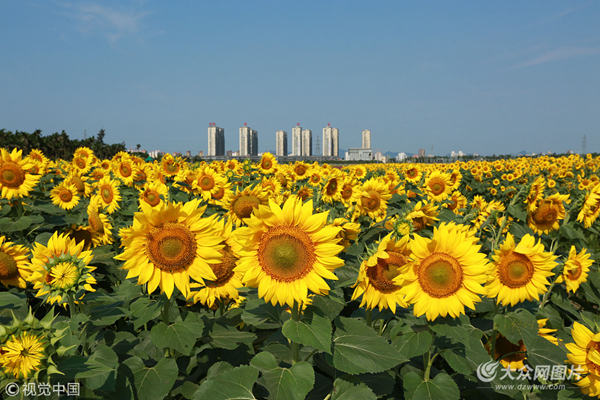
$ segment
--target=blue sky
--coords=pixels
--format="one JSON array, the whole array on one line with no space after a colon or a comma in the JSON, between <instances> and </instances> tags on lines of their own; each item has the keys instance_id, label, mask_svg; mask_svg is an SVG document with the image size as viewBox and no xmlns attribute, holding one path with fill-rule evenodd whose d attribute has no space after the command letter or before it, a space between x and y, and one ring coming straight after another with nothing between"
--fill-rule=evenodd
<instances>
[{"instance_id":1,"label":"blue sky","mask_svg":"<svg viewBox=\"0 0 600 400\"><path fill-rule=\"evenodd\" d=\"M210 121L225 129L226 149L238 150L238 130L245 122L259 133L259 151L275 150L275 131L292 129L297 123L319 135L328 123L340 130L340 148L360 147L362 129L372 130L372 148L388 151L415 153L421 147L440 156L453 150L481 154L582 151L583 135L587 136L587 152L600 151L600 1L309 1L9 1L2 2L0 17L0 128L30 132L40 128L45 135L64 130L74 139L106 130L106 142L125 142L129 148L139 143L145 150L196 152L207 149L207 129Z\"/></svg>"}]
</instances>

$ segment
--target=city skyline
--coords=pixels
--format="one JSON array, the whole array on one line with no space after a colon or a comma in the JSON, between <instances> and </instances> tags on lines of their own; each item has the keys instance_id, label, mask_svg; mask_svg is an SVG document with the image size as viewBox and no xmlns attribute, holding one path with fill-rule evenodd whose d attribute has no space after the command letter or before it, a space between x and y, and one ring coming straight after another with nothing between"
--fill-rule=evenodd
<instances>
[{"instance_id":1,"label":"city skyline","mask_svg":"<svg viewBox=\"0 0 600 400\"><path fill-rule=\"evenodd\" d=\"M9 62L0 67L0 119L3 130L32 132L39 129L46 135L64 130L76 140L105 128L105 142L169 151L208 152L206 136L199 140L199 129L215 121L225 130L225 142L233 144L241 122L245 121L261 134L258 152L276 149L276 130L287 130L289 148L293 144L290 127L299 122L313 133L313 151L322 126L330 121L341 132L339 148L360 148L362 129L372 130L374 147L416 153L420 147L436 154L447 154L460 148L464 153L501 154L584 151L583 136L586 152L600 152L600 15L600 1L533 0L528 2L449 2L445 3L380 1L281 2L255 1L173 3L142 0L66 2L5 2L0 18L1 52ZM297 29L294 20L312 29Z\"/></svg>"}]
</instances>

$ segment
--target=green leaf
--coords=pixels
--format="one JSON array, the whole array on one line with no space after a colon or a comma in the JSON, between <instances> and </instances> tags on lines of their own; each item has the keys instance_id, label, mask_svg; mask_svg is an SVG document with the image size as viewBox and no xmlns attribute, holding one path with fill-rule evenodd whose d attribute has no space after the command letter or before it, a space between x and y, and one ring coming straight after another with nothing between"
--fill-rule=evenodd
<instances>
[{"instance_id":1,"label":"green leaf","mask_svg":"<svg viewBox=\"0 0 600 400\"><path fill-rule=\"evenodd\" d=\"M223 325L215 323L212 328L210 335L210 338L213 346L230 350L235 350L242 342L250 347L252 343L256 338L255 334L248 332L240 331L234 327L229 325Z\"/></svg>"},{"instance_id":2,"label":"green leaf","mask_svg":"<svg viewBox=\"0 0 600 400\"><path fill-rule=\"evenodd\" d=\"M27 316L29 309L27 302L27 296L23 293L0 292L0 323L7 325L11 323L13 319L12 316L12 312L18 318L23 319Z\"/></svg>"},{"instance_id":3,"label":"green leaf","mask_svg":"<svg viewBox=\"0 0 600 400\"><path fill-rule=\"evenodd\" d=\"M124 361L124 364L128 366L133 376L131 378L136 389L139 400L161 400L165 398L173 386L178 375L179 370L177 364L174 359L166 358L161 359L155 366L150 368L145 366L143 360L138 357L132 357Z\"/></svg>"},{"instance_id":4,"label":"green leaf","mask_svg":"<svg viewBox=\"0 0 600 400\"><path fill-rule=\"evenodd\" d=\"M482 332L471 325L467 316L463 322L463 318L452 318L448 317L446 318L437 318L434 322L430 324L430 328L437 334L450 338L453 343L465 343L469 341L470 335L479 338L484 334Z\"/></svg>"},{"instance_id":5,"label":"green leaf","mask_svg":"<svg viewBox=\"0 0 600 400\"><path fill-rule=\"evenodd\" d=\"M0 222L0 231L7 232L12 232L24 230L28 228L32 223L32 219L27 216L23 216L14 222L7 218L3 218Z\"/></svg>"},{"instance_id":6,"label":"green leaf","mask_svg":"<svg viewBox=\"0 0 600 400\"><path fill-rule=\"evenodd\" d=\"M318 309L313 306L308 306L304 311L302 318L299 322L290 319L284 323L282 331L285 336L292 341L313 347L331 354L332 325L329 319L321 315Z\"/></svg>"},{"instance_id":7,"label":"green leaf","mask_svg":"<svg viewBox=\"0 0 600 400\"><path fill-rule=\"evenodd\" d=\"M497 314L494 318L494 323L498 326L498 331L512 343L518 345L519 340L523 340L526 346L530 343L532 343L538 335L538 325L534 315L523 309L522 309L505 314Z\"/></svg>"},{"instance_id":8,"label":"green leaf","mask_svg":"<svg viewBox=\"0 0 600 400\"><path fill-rule=\"evenodd\" d=\"M345 306L346 304L344 298L343 293L341 289L337 289L329 292L328 296L317 296L313 297L312 305L317 308L320 309L323 314L332 321L336 318Z\"/></svg>"},{"instance_id":9,"label":"green leaf","mask_svg":"<svg viewBox=\"0 0 600 400\"><path fill-rule=\"evenodd\" d=\"M110 304L101 305L93 308L90 311L90 319L93 324L97 326L106 326L111 325L122 317L126 316L125 310L124 312L122 308L124 301L118 301Z\"/></svg>"},{"instance_id":10,"label":"green leaf","mask_svg":"<svg viewBox=\"0 0 600 400\"><path fill-rule=\"evenodd\" d=\"M257 299L248 301L242 315L242 320L248 324L261 329L276 329L281 327L281 313L284 312L284 308L278 305L274 306L269 303L265 303L265 301L261 299Z\"/></svg>"},{"instance_id":11,"label":"green leaf","mask_svg":"<svg viewBox=\"0 0 600 400\"><path fill-rule=\"evenodd\" d=\"M566 352L564 348L553 344L543 337L537 336L533 342L526 345L527 351L527 359L533 366L542 365L562 365L566 359Z\"/></svg>"},{"instance_id":12,"label":"green leaf","mask_svg":"<svg viewBox=\"0 0 600 400\"><path fill-rule=\"evenodd\" d=\"M371 373L375 373L382 372L408 360L383 338L376 333L359 320L342 317L338 317L335 321L336 329L333 340L333 366L342 371L350 374Z\"/></svg>"},{"instance_id":13,"label":"green leaf","mask_svg":"<svg viewBox=\"0 0 600 400\"><path fill-rule=\"evenodd\" d=\"M449 375L442 373L436 375L434 379L425 380L414 372L409 372L403 377L403 382L405 394L405 398L416 400L437 400L441 399L450 400L458 400L460 397L460 392L458 387Z\"/></svg>"},{"instance_id":14,"label":"green leaf","mask_svg":"<svg viewBox=\"0 0 600 400\"><path fill-rule=\"evenodd\" d=\"M259 371L251 366L241 366L228 371L224 372L215 377L206 380L200 387L193 396L193 400L203 400L207 399L214 400L229 400L233 399L240 400L251 400L255 399L252 390L254 384L258 378Z\"/></svg>"},{"instance_id":15,"label":"green leaf","mask_svg":"<svg viewBox=\"0 0 600 400\"><path fill-rule=\"evenodd\" d=\"M367 400L375 400L378 398L369 387L363 383L356 385L341 378L335 379L333 393L331 397L332 400L352 400L356 399Z\"/></svg>"},{"instance_id":16,"label":"green leaf","mask_svg":"<svg viewBox=\"0 0 600 400\"><path fill-rule=\"evenodd\" d=\"M508 213L519 220L525 222L527 221L527 213L523 208L516 205L509 205L507 209Z\"/></svg>"},{"instance_id":17,"label":"green leaf","mask_svg":"<svg viewBox=\"0 0 600 400\"><path fill-rule=\"evenodd\" d=\"M216 363L211 366L210 367L207 372L207 377L208 379L216 377L222 373L233 369L234 367L230 364L226 362L222 361Z\"/></svg>"},{"instance_id":18,"label":"green leaf","mask_svg":"<svg viewBox=\"0 0 600 400\"><path fill-rule=\"evenodd\" d=\"M269 399L280 400L303 400L313 387L315 379L313 367L306 362L302 361L295 364L290 368L283 368L279 367L275 358L270 352L261 352L252 359L250 364L262 373L265 381L265 385L270 394Z\"/></svg>"},{"instance_id":19,"label":"green leaf","mask_svg":"<svg viewBox=\"0 0 600 400\"><path fill-rule=\"evenodd\" d=\"M85 363L88 368L87 370L76 374L76 378L86 378L86 386L92 389L101 389L111 391L115 389L116 377L116 371L119 365L118 362L118 357L112 349L105 345L99 344Z\"/></svg>"},{"instance_id":20,"label":"green leaf","mask_svg":"<svg viewBox=\"0 0 600 400\"><path fill-rule=\"evenodd\" d=\"M171 348L176 350L185 355L190 355L192 349L195 344L197 339L202 336L203 326L203 322L192 313L188 313L185 320L180 319L172 325L166 325L163 321L154 326L151 331L151 336L156 346L166 348Z\"/></svg>"},{"instance_id":21,"label":"green leaf","mask_svg":"<svg viewBox=\"0 0 600 400\"><path fill-rule=\"evenodd\" d=\"M130 306L130 311L133 321L135 331L151 320L158 317L160 314L164 303L160 301L154 301L146 297L142 297L133 302Z\"/></svg>"},{"instance_id":22,"label":"green leaf","mask_svg":"<svg viewBox=\"0 0 600 400\"><path fill-rule=\"evenodd\" d=\"M394 337L392 340L392 344L397 351L404 357L408 359L417 356L422 355L430 349L433 338L429 331L425 330L418 332L412 331L399 336Z\"/></svg>"}]
</instances>

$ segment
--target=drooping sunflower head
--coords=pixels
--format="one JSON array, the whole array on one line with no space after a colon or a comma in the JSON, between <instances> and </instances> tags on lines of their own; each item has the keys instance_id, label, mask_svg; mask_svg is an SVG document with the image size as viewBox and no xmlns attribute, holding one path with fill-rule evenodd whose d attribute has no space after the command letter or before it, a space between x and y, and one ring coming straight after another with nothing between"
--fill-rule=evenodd
<instances>
[{"instance_id":1,"label":"drooping sunflower head","mask_svg":"<svg viewBox=\"0 0 600 400\"><path fill-rule=\"evenodd\" d=\"M412 228L409 232L419 232L424 229L428 226L433 226L435 222L439 220L437 217L439 213L439 206L433 203L426 201L418 201L414 206L413 210L405 216L404 220L409 221Z\"/></svg>"},{"instance_id":2,"label":"drooping sunflower head","mask_svg":"<svg viewBox=\"0 0 600 400\"><path fill-rule=\"evenodd\" d=\"M5 236L0 236L0 281L5 287L12 286L22 288L26 288L26 279L30 276L31 272L28 259L29 251L25 246L17 245L11 242L7 242Z\"/></svg>"},{"instance_id":3,"label":"drooping sunflower head","mask_svg":"<svg viewBox=\"0 0 600 400\"><path fill-rule=\"evenodd\" d=\"M345 252L350 246L352 241L356 241L361 230L360 224L351 222L344 218L337 218L332 222L332 226L340 227L342 228L337 236L340 239L339 244L343 246Z\"/></svg>"},{"instance_id":4,"label":"drooping sunflower head","mask_svg":"<svg viewBox=\"0 0 600 400\"><path fill-rule=\"evenodd\" d=\"M0 149L0 185L1 197L7 199L27 197L29 193L38 182L41 175L35 175L28 172L36 164L26 159L21 159L22 151L15 149L10 153L4 149Z\"/></svg>"},{"instance_id":5,"label":"drooping sunflower head","mask_svg":"<svg viewBox=\"0 0 600 400\"><path fill-rule=\"evenodd\" d=\"M93 247L109 244L113 243L113 235L112 231L113 227L106 215L101 212L102 207L100 201L96 196L90 202L87 209L89 230L91 236Z\"/></svg>"},{"instance_id":6,"label":"drooping sunflower head","mask_svg":"<svg viewBox=\"0 0 600 400\"><path fill-rule=\"evenodd\" d=\"M517 246L512 235L507 233L505 240L493 257L494 263L493 273L487 286L489 298L497 298L498 303L514 305L526 300L532 301L539 299L539 295L547 291L549 283L547 278L555 274L551 271L555 265L556 255L544 251L544 247L541 242L536 244L533 236L525 235Z\"/></svg>"},{"instance_id":7,"label":"drooping sunflower head","mask_svg":"<svg viewBox=\"0 0 600 400\"><path fill-rule=\"evenodd\" d=\"M340 228L326 225L327 213L313 214L312 200L304 203L296 196L290 196L281 208L271 199L268 206L260 206L248 221L248 227L239 228L238 241L243 247L242 256L235 270L243 274L243 281L245 285L258 288L258 296L273 304L287 304L291 307L296 302L300 304L307 302L309 290L317 294L326 294L330 288L324 279L338 280L332 271L344 263L336 256L342 249L336 237Z\"/></svg>"},{"instance_id":8,"label":"drooping sunflower head","mask_svg":"<svg viewBox=\"0 0 600 400\"><path fill-rule=\"evenodd\" d=\"M69 298L75 299L75 295L81 290L94 291L92 286L96 281L92 274L95 268L88 265L93 259L91 251L83 251L84 241L79 243L65 234L58 235L56 232L48 241L47 247L35 242L31 263L32 267L32 274L27 280L34 284L34 289L38 290L36 296L45 298L46 302L51 303L66 304Z\"/></svg>"},{"instance_id":9,"label":"drooping sunflower head","mask_svg":"<svg viewBox=\"0 0 600 400\"><path fill-rule=\"evenodd\" d=\"M600 185L596 185L592 190L586 192L585 199L582 207L578 215L577 220L582 223L586 229L592 226L592 225L600 215Z\"/></svg>"},{"instance_id":10,"label":"drooping sunflower head","mask_svg":"<svg viewBox=\"0 0 600 400\"><path fill-rule=\"evenodd\" d=\"M416 316L426 314L428 320L432 320L440 316L444 317L449 315L455 318L464 313L464 307L475 308L475 303L481 301L481 295L485 295L486 291L482 285L487 281L488 266L485 254L478 252L481 246L476 244L477 239L468 234L468 228L455 225L442 223L434 232L432 239L427 239L415 234L414 240L410 242L411 256L412 263L407 264L404 274L396 279L404 285L400 292L406 296L406 301L414 305L414 312Z\"/></svg>"},{"instance_id":11,"label":"drooping sunflower head","mask_svg":"<svg viewBox=\"0 0 600 400\"><path fill-rule=\"evenodd\" d=\"M452 211L458 215L462 215L461 209L465 209L467 207L468 201L466 197L462 193L458 191L454 191L448 200L449 202L442 205Z\"/></svg>"},{"instance_id":12,"label":"drooping sunflower head","mask_svg":"<svg viewBox=\"0 0 600 400\"><path fill-rule=\"evenodd\" d=\"M564 263L562 275L557 278L557 283L565 282L567 290L567 292L571 292L575 293L579 287L581 283L586 282L590 268L594 261L589 259L591 256L584 247L578 255L575 245L572 245L569 254L568 258Z\"/></svg>"},{"instance_id":13,"label":"drooping sunflower head","mask_svg":"<svg viewBox=\"0 0 600 400\"><path fill-rule=\"evenodd\" d=\"M560 226L558 221L559 221L565 218L565 208L563 202L568 202L569 195L561 195L557 193L539 201L535 211L529 214L527 220L528 225L535 233L548 233L553 230L558 230Z\"/></svg>"}]
</instances>

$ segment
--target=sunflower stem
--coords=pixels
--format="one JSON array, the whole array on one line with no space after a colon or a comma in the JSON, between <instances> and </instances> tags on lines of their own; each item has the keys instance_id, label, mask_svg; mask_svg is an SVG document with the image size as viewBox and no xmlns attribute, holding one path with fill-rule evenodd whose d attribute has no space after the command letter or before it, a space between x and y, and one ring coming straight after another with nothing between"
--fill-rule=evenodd
<instances>
[{"instance_id":1,"label":"sunflower stem","mask_svg":"<svg viewBox=\"0 0 600 400\"><path fill-rule=\"evenodd\" d=\"M539 308L541 309L545 306L549 299L549 296L553 289L558 279L559 275L560 274L555 274L555 276L550 286L544 295L540 304Z\"/></svg>"},{"instance_id":2,"label":"sunflower stem","mask_svg":"<svg viewBox=\"0 0 600 400\"><path fill-rule=\"evenodd\" d=\"M70 316L72 320L76 314L74 297L72 293L69 293L67 297L68 298L69 310Z\"/></svg>"},{"instance_id":3,"label":"sunflower stem","mask_svg":"<svg viewBox=\"0 0 600 400\"><path fill-rule=\"evenodd\" d=\"M431 356L431 348L426 354L427 366L424 373L424 381L428 381L430 377L430 372L433 362L435 359L439 354L439 353L434 354L436 355Z\"/></svg>"},{"instance_id":4,"label":"sunflower stem","mask_svg":"<svg viewBox=\"0 0 600 400\"><path fill-rule=\"evenodd\" d=\"M368 309L367 311L366 309L366 322L367 326L371 327L372 325L372 310Z\"/></svg>"},{"instance_id":5,"label":"sunflower stem","mask_svg":"<svg viewBox=\"0 0 600 400\"><path fill-rule=\"evenodd\" d=\"M173 300L174 296L170 296L172 297L168 298L163 307L162 313L163 321L165 324L169 325L170 321L170 311L172 303L172 298Z\"/></svg>"},{"instance_id":6,"label":"sunflower stem","mask_svg":"<svg viewBox=\"0 0 600 400\"><path fill-rule=\"evenodd\" d=\"M490 354L493 360L495 360L495 350L497 334L497 330L498 328L495 322L493 324L493 329L492 333L491 340ZM493 315L492 320L493 320L498 313L500 305L497 299L495 306Z\"/></svg>"},{"instance_id":7,"label":"sunflower stem","mask_svg":"<svg viewBox=\"0 0 600 400\"><path fill-rule=\"evenodd\" d=\"M292 364L296 364L299 360L300 356L300 344L294 341L291 341L292 359ZM295 300L292 309L292 318L295 322L299 322L301 313L299 303Z\"/></svg>"}]
</instances>

